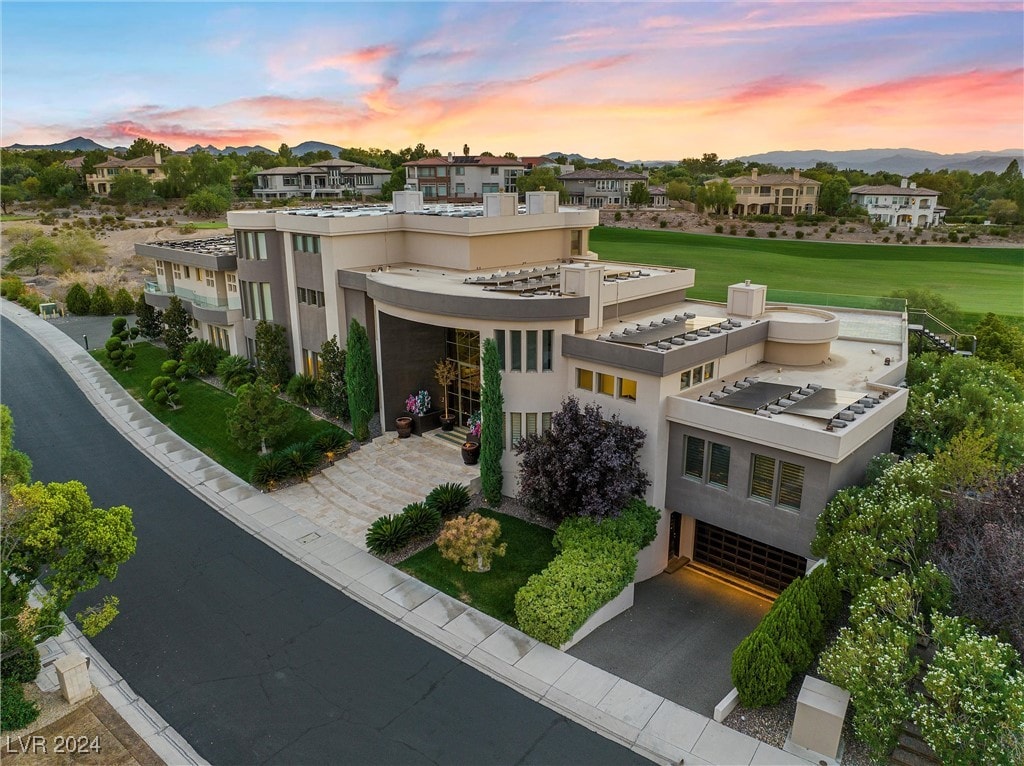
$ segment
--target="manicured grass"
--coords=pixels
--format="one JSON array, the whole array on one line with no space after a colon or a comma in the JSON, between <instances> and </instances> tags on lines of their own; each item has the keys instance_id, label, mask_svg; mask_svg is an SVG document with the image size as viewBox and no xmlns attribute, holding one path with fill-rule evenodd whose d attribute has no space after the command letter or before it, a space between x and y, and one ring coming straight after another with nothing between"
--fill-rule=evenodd
<instances>
[{"instance_id":1,"label":"manicured grass","mask_svg":"<svg viewBox=\"0 0 1024 766\"><path fill-rule=\"evenodd\" d=\"M10 214L6 215L0 215L0 222L13 222L33 220L39 217L35 215L21 215Z\"/></svg>"},{"instance_id":2,"label":"manicured grass","mask_svg":"<svg viewBox=\"0 0 1024 766\"><path fill-rule=\"evenodd\" d=\"M104 351L96 350L91 353L116 380L150 412L177 434L215 461L243 479L248 480L258 454L243 449L228 435L226 409L235 405L235 397L200 380L190 379L178 382L182 405L174 411L159 405L146 398L151 380L160 374L160 365L167 359L166 352L147 343L137 343L135 347L137 355L133 368L127 371L113 369L106 360ZM279 446L307 440L326 430L336 429L335 425L314 419L304 410L289 404L294 417L292 428Z\"/></svg>"},{"instance_id":3,"label":"manicured grass","mask_svg":"<svg viewBox=\"0 0 1024 766\"><path fill-rule=\"evenodd\" d=\"M736 237L599 227L591 233L590 246L603 259L672 267L687 267L696 269L696 285L687 294L694 299L726 301L728 285L747 279L778 289L852 295L885 296L896 289L910 287L935 290L961 307L968 325L989 311L1011 317L1024 315L1024 248L984 248L961 246L881 245L810 242L776 239ZM789 224L790 237L797 230Z\"/></svg>"},{"instance_id":4,"label":"manicured grass","mask_svg":"<svg viewBox=\"0 0 1024 766\"><path fill-rule=\"evenodd\" d=\"M189 225L193 226L197 229L222 229L227 228L227 222L192 222L190 223L181 225Z\"/></svg>"},{"instance_id":5,"label":"manicured grass","mask_svg":"<svg viewBox=\"0 0 1024 766\"><path fill-rule=\"evenodd\" d=\"M515 594L532 575L541 572L554 557L556 552L552 546L553 532L519 519L485 509L477 509L481 515L499 520L502 531L500 541L508 543L505 557L494 557L490 571L486 573L464 572L460 565L444 560L435 544L405 560L399 567L416 578L510 625L516 625L514 606Z\"/></svg>"}]
</instances>

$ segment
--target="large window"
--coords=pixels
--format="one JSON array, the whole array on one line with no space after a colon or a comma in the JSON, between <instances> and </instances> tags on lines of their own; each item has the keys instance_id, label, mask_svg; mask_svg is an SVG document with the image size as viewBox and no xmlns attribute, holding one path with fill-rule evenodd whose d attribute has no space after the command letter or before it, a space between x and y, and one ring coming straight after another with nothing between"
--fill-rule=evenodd
<instances>
[{"instance_id":1,"label":"large window","mask_svg":"<svg viewBox=\"0 0 1024 766\"><path fill-rule=\"evenodd\" d=\"M635 402L637 398L637 381L632 379L618 378L613 375L580 368L576 368L576 388L592 392L596 390L597 392L608 396Z\"/></svg>"},{"instance_id":2,"label":"large window","mask_svg":"<svg viewBox=\"0 0 1024 766\"><path fill-rule=\"evenodd\" d=\"M268 256L267 251L267 247L266 232L261 232L246 231L238 233L237 246L240 257L246 260L266 260Z\"/></svg>"},{"instance_id":3,"label":"large window","mask_svg":"<svg viewBox=\"0 0 1024 766\"><path fill-rule=\"evenodd\" d=\"M685 442L684 469L684 475L701 480L704 476L705 440L691 436L687 436Z\"/></svg>"},{"instance_id":4,"label":"large window","mask_svg":"<svg viewBox=\"0 0 1024 766\"><path fill-rule=\"evenodd\" d=\"M513 448L519 442L522 437L522 413L515 412L510 414L510 423L511 445Z\"/></svg>"},{"instance_id":5,"label":"large window","mask_svg":"<svg viewBox=\"0 0 1024 766\"><path fill-rule=\"evenodd\" d=\"M510 371L522 371L522 331L517 330L513 330L509 332L510 338Z\"/></svg>"},{"instance_id":6,"label":"large window","mask_svg":"<svg viewBox=\"0 0 1024 766\"><path fill-rule=\"evenodd\" d=\"M316 306L321 308L325 306L325 299L324 292L308 288L297 287L297 302Z\"/></svg>"},{"instance_id":7,"label":"large window","mask_svg":"<svg viewBox=\"0 0 1024 766\"><path fill-rule=\"evenodd\" d=\"M804 478L804 470L803 466L776 460L762 455L754 454L752 460L751 497L774 503L779 506L799 511L802 498L802 489Z\"/></svg>"},{"instance_id":8,"label":"large window","mask_svg":"<svg viewBox=\"0 0 1024 766\"><path fill-rule=\"evenodd\" d=\"M706 441L697 437L687 436L685 440L683 472L685 476L716 486L724 488L728 487L730 457L730 450L728 446Z\"/></svg>"},{"instance_id":9,"label":"large window","mask_svg":"<svg viewBox=\"0 0 1024 766\"><path fill-rule=\"evenodd\" d=\"M597 389L599 393L609 396L615 396L615 376L603 373L597 373Z\"/></svg>"},{"instance_id":10,"label":"large window","mask_svg":"<svg viewBox=\"0 0 1024 766\"><path fill-rule=\"evenodd\" d=\"M538 331L534 330L526 330L526 372L537 372L537 350Z\"/></svg>"},{"instance_id":11,"label":"large window","mask_svg":"<svg viewBox=\"0 0 1024 766\"><path fill-rule=\"evenodd\" d=\"M544 330L542 340L542 371L551 371L553 368L553 330Z\"/></svg>"},{"instance_id":12,"label":"large window","mask_svg":"<svg viewBox=\"0 0 1024 766\"><path fill-rule=\"evenodd\" d=\"M315 235L293 234L292 237L293 250L298 252L315 253L320 253L320 237Z\"/></svg>"},{"instance_id":13,"label":"large window","mask_svg":"<svg viewBox=\"0 0 1024 766\"><path fill-rule=\"evenodd\" d=\"M273 316L270 283L247 282L241 281L243 318L249 319L273 321Z\"/></svg>"},{"instance_id":14,"label":"large window","mask_svg":"<svg viewBox=\"0 0 1024 766\"><path fill-rule=\"evenodd\" d=\"M506 368L506 351L505 330L495 330L495 341L498 353L500 368L503 372Z\"/></svg>"},{"instance_id":15,"label":"large window","mask_svg":"<svg viewBox=\"0 0 1024 766\"><path fill-rule=\"evenodd\" d=\"M637 397L637 381L635 380L623 378L618 378L618 394L619 398L636 401Z\"/></svg>"},{"instance_id":16,"label":"large window","mask_svg":"<svg viewBox=\"0 0 1024 766\"><path fill-rule=\"evenodd\" d=\"M576 384L577 388L589 391L593 391L594 385L594 375L593 371L581 368L577 368L576 373Z\"/></svg>"},{"instance_id":17,"label":"large window","mask_svg":"<svg viewBox=\"0 0 1024 766\"><path fill-rule=\"evenodd\" d=\"M684 390L699 385L704 382L714 378L715 362L709 362L680 373L680 390Z\"/></svg>"}]
</instances>

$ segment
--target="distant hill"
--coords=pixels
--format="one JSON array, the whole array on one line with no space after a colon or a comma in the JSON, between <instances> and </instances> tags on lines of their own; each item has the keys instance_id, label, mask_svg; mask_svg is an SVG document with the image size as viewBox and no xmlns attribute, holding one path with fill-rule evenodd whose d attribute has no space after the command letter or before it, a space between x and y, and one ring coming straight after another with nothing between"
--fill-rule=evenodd
<instances>
[{"instance_id":1,"label":"distant hill","mask_svg":"<svg viewBox=\"0 0 1024 766\"><path fill-rule=\"evenodd\" d=\"M192 154L198 151L204 151L209 154L215 156L227 155L234 152L240 155L246 155L253 152L262 152L270 154L276 154L276 152L260 145L235 147L228 146L223 149L219 149L210 144L204 147L197 144L185 150L185 153Z\"/></svg>"},{"instance_id":2,"label":"distant hill","mask_svg":"<svg viewBox=\"0 0 1024 766\"><path fill-rule=\"evenodd\" d=\"M113 151L124 150L121 147L111 148L103 146L90 139L79 136L63 142L49 145L35 145L13 144L5 148L13 150L32 150L37 149L67 151L87 151L96 150Z\"/></svg>"},{"instance_id":3,"label":"distant hill","mask_svg":"<svg viewBox=\"0 0 1024 766\"><path fill-rule=\"evenodd\" d=\"M763 162L777 165L785 168L792 167L803 169L813 167L818 162L828 162L840 169L859 169L870 173L884 171L906 175L928 169L934 171L942 169L966 170L972 173L980 173L988 171L1003 172L1012 160L1024 161L1024 149L1009 149L997 152L981 151L951 154L943 154L906 148L894 149L872 149L841 151L818 150L776 151L735 158L747 162Z\"/></svg>"},{"instance_id":4,"label":"distant hill","mask_svg":"<svg viewBox=\"0 0 1024 766\"><path fill-rule=\"evenodd\" d=\"M300 156L309 152L313 152L326 150L331 152L332 157L337 158L343 147L331 144L315 141L307 141L291 148L292 153L296 156Z\"/></svg>"}]
</instances>

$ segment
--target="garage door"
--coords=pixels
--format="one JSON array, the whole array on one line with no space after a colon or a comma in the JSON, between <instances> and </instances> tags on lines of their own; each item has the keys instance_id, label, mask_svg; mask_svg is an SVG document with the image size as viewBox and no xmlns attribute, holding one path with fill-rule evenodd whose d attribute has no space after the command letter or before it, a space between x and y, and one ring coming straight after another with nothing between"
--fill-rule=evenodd
<instances>
[{"instance_id":1,"label":"garage door","mask_svg":"<svg viewBox=\"0 0 1024 766\"><path fill-rule=\"evenodd\" d=\"M780 592L793 580L805 572L807 562L805 558L704 522L697 521L693 560L721 569L758 585Z\"/></svg>"}]
</instances>

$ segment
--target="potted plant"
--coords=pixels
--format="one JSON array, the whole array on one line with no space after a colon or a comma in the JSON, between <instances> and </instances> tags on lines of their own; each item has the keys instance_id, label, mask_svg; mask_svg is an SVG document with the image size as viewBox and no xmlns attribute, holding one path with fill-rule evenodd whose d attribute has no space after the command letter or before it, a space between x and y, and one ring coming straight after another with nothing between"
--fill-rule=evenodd
<instances>
[{"instance_id":1,"label":"potted plant","mask_svg":"<svg viewBox=\"0 0 1024 766\"><path fill-rule=\"evenodd\" d=\"M462 457L465 465L476 465L479 459L480 443L476 441L465 441L461 448Z\"/></svg>"},{"instance_id":2,"label":"potted plant","mask_svg":"<svg viewBox=\"0 0 1024 766\"><path fill-rule=\"evenodd\" d=\"M456 362L450 359L441 359L434 364L434 377L441 387L444 398L444 414L440 419L443 431L452 431L457 417L450 415L448 404L448 386L457 378L458 370Z\"/></svg>"},{"instance_id":3,"label":"potted plant","mask_svg":"<svg viewBox=\"0 0 1024 766\"><path fill-rule=\"evenodd\" d=\"M482 429L482 421L480 411L476 411L467 419L468 437L467 441L472 441L479 442Z\"/></svg>"},{"instance_id":4,"label":"potted plant","mask_svg":"<svg viewBox=\"0 0 1024 766\"><path fill-rule=\"evenodd\" d=\"M409 438L412 433L412 427L413 421L411 417L405 416L396 417L395 423L399 438Z\"/></svg>"},{"instance_id":5,"label":"potted plant","mask_svg":"<svg viewBox=\"0 0 1024 766\"><path fill-rule=\"evenodd\" d=\"M399 438L407 438L413 431L413 416L420 417L424 415L430 410L431 400L429 393L425 390L420 391L409 395L406 400L405 404L406 410L411 415L396 417L396 429L398 430Z\"/></svg>"}]
</instances>

